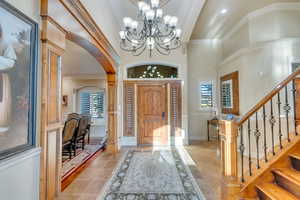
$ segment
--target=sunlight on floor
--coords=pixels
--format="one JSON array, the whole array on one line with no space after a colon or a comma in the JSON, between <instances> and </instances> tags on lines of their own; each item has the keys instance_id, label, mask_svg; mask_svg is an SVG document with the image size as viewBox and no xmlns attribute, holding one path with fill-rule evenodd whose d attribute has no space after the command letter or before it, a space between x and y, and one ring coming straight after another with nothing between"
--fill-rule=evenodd
<instances>
[{"instance_id":1,"label":"sunlight on floor","mask_svg":"<svg viewBox=\"0 0 300 200\"><path fill-rule=\"evenodd\" d=\"M185 162L189 167L200 188L208 200L219 200L221 192L221 178L220 159L218 155L218 142L215 141L211 142L191 142L191 146L181 147L177 147L180 153L183 157ZM95 200L100 194L104 185L111 177L114 169L122 156L129 148L125 148L116 156L114 156L103 153L98 157L75 179L73 183L65 189L57 200ZM156 146L154 147L140 147L144 150L152 150L152 152L171 148L167 146Z\"/></svg>"}]
</instances>

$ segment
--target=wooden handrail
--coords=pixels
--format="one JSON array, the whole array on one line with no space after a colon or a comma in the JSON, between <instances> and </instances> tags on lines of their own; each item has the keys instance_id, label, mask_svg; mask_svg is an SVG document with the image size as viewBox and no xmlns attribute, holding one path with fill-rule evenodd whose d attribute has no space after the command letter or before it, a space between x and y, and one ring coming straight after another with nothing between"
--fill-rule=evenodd
<instances>
[{"instance_id":1,"label":"wooden handrail","mask_svg":"<svg viewBox=\"0 0 300 200\"><path fill-rule=\"evenodd\" d=\"M257 104L248 112L240 119L236 122L238 126L240 126L254 114L260 109L278 93L279 93L282 88L283 88L298 75L300 74L300 65L297 70L291 74L284 80L279 84L267 95Z\"/></svg>"}]
</instances>

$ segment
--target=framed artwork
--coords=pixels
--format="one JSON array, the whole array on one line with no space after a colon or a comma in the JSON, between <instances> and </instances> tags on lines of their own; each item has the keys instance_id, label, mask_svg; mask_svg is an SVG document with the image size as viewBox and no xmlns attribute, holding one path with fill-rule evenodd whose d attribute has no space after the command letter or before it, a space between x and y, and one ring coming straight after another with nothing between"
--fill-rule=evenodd
<instances>
[{"instance_id":1,"label":"framed artwork","mask_svg":"<svg viewBox=\"0 0 300 200\"><path fill-rule=\"evenodd\" d=\"M222 113L224 114L228 114L239 115L239 76L238 71L231 73L221 77L220 83L221 95L221 103Z\"/></svg>"},{"instance_id":2,"label":"framed artwork","mask_svg":"<svg viewBox=\"0 0 300 200\"><path fill-rule=\"evenodd\" d=\"M63 95L62 98L62 105L64 106L68 106L68 95Z\"/></svg>"},{"instance_id":3,"label":"framed artwork","mask_svg":"<svg viewBox=\"0 0 300 200\"><path fill-rule=\"evenodd\" d=\"M37 52L38 42L38 25L33 21L15 8L4 1L0 1L0 160L34 147L35 146L36 118L36 79L37 75L36 71L37 67L38 51Z\"/></svg>"}]
</instances>

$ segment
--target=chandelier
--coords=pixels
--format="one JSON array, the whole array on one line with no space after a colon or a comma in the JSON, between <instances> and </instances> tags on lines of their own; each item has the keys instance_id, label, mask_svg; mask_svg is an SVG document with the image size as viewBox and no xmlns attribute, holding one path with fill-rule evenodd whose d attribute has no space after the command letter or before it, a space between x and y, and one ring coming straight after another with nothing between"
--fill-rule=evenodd
<instances>
[{"instance_id":1,"label":"chandelier","mask_svg":"<svg viewBox=\"0 0 300 200\"><path fill-rule=\"evenodd\" d=\"M121 40L120 47L125 51L131 52L135 56L140 56L147 48L149 51L150 57L152 56L153 50L157 50L161 54L165 55L169 55L172 50L176 49L181 46L181 42L180 38L182 33L181 29L177 28L178 18L174 16L167 15L163 16L163 11L160 7L160 3L159 0L152 0L147 3L141 0L138 3L138 12L137 21L127 17L123 18L124 26L124 30L120 31L120 36Z\"/></svg>"}]
</instances>

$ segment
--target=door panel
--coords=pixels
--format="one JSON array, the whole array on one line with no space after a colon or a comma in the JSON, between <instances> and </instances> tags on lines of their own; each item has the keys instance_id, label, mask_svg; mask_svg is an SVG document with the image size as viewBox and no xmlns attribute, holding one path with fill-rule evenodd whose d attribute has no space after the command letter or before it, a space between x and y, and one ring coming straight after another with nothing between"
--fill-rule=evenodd
<instances>
[{"instance_id":1,"label":"door panel","mask_svg":"<svg viewBox=\"0 0 300 200\"><path fill-rule=\"evenodd\" d=\"M139 142L140 144L159 145L164 145L168 144L167 118L167 89L166 85L162 84L163 85L142 85L138 86L138 118Z\"/></svg>"}]
</instances>

